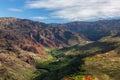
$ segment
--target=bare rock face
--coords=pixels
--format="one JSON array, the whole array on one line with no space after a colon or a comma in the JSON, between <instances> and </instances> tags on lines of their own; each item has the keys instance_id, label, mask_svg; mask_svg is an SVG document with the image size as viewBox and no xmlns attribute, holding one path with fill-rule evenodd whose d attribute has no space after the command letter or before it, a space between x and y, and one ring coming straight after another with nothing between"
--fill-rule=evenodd
<instances>
[{"instance_id":1,"label":"bare rock face","mask_svg":"<svg viewBox=\"0 0 120 80\"><path fill-rule=\"evenodd\" d=\"M81 43L86 40L84 40L84 39L77 34L73 33L69 31L58 28L46 28L48 29L44 29L42 30L37 32L37 30L33 30L30 34L31 39L41 44L45 47L62 47L69 46L74 44Z\"/></svg>"},{"instance_id":2,"label":"bare rock face","mask_svg":"<svg viewBox=\"0 0 120 80\"><path fill-rule=\"evenodd\" d=\"M50 48L57 47L63 47L72 45L84 42L85 41L86 41L85 39L76 33L74 33L72 32L61 28L49 27L49 25L43 23L31 21L31 20L22 19L8 18L1 18L0 21L0 29L1 27L0 34L1 32L0 38L6 40L4 43L9 44L7 43L14 45L21 46L21 48L28 51L32 51L32 52L44 54L44 50L41 48L44 47Z\"/></svg>"},{"instance_id":3,"label":"bare rock face","mask_svg":"<svg viewBox=\"0 0 120 80\"><path fill-rule=\"evenodd\" d=\"M39 43L32 40L29 40L25 39L21 42L23 42L23 45L22 43L20 47L24 50L29 51L35 53L39 53L39 54L44 56L45 54L43 46Z\"/></svg>"}]
</instances>

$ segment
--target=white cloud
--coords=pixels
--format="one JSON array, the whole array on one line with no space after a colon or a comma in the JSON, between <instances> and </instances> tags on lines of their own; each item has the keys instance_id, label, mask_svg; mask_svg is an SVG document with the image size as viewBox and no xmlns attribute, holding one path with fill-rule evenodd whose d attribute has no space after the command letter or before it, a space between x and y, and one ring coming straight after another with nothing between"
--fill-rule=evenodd
<instances>
[{"instance_id":1,"label":"white cloud","mask_svg":"<svg viewBox=\"0 0 120 80\"><path fill-rule=\"evenodd\" d=\"M33 8L31 9L38 8L43 8L48 10L52 10L51 15L52 17L57 18L65 19L70 20L89 20L100 19L113 18L120 17L120 0L30 0L26 3L26 7L29 8Z\"/></svg>"},{"instance_id":2,"label":"white cloud","mask_svg":"<svg viewBox=\"0 0 120 80\"><path fill-rule=\"evenodd\" d=\"M10 8L7 10L15 12L22 12L23 10L22 9L14 8Z\"/></svg>"},{"instance_id":3,"label":"white cloud","mask_svg":"<svg viewBox=\"0 0 120 80\"><path fill-rule=\"evenodd\" d=\"M47 19L47 17L40 16L36 16L31 18L42 20Z\"/></svg>"}]
</instances>

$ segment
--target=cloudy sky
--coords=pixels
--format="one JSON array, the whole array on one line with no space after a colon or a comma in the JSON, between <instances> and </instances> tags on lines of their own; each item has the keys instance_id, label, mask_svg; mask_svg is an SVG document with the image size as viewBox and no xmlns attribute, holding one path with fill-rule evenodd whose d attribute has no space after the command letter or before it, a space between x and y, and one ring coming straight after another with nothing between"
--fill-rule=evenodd
<instances>
[{"instance_id":1,"label":"cloudy sky","mask_svg":"<svg viewBox=\"0 0 120 80\"><path fill-rule=\"evenodd\" d=\"M57 22L59 23L63 22L78 21L92 21L104 19L116 19L120 18L120 0L0 0L0 17L9 17L24 18L28 19L35 20L48 23L53 23Z\"/></svg>"}]
</instances>

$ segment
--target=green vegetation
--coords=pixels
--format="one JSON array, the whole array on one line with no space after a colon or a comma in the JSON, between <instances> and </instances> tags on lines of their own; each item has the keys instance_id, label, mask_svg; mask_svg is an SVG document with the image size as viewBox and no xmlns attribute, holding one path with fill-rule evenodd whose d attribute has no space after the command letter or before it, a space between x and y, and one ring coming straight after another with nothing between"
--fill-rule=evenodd
<instances>
[{"instance_id":1,"label":"green vegetation","mask_svg":"<svg viewBox=\"0 0 120 80\"><path fill-rule=\"evenodd\" d=\"M116 59L116 55L117 56L119 51L118 51L117 47L119 46L119 40L112 41L108 41L109 39L107 41L103 39L103 40L87 44L83 46L79 45L75 45L70 47L67 47L59 49L54 49L47 52L50 54L54 57L54 60L50 62L42 63L37 63L37 67L38 69L42 69L47 70L41 74L38 75L34 80L67 80L81 80L86 77L92 76L93 79L92 80L96 79L101 80L119 80L119 75L113 77L114 73L118 73L119 70L119 68L118 70L120 64L117 64L119 60ZM108 59L115 59L117 63L112 62ZM113 70L111 69L112 67L113 69ZM113 73L111 72L112 70L113 72ZM115 50L116 52L113 51ZM116 71L117 69L118 71Z\"/></svg>"},{"instance_id":2,"label":"green vegetation","mask_svg":"<svg viewBox=\"0 0 120 80\"><path fill-rule=\"evenodd\" d=\"M103 21L92 23L86 23L86 22L83 24L78 22L76 23L69 24L59 25L62 27L52 27L47 24L36 22L29 20L10 18L1 18L0 21L0 80L119 80L120 78L120 35L119 26L120 22L118 20L117 22L111 21L109 22ZM115 25L116 27L113 26ZM88 41L91 40L93 41Z\"/></svg>"}]
</instances>

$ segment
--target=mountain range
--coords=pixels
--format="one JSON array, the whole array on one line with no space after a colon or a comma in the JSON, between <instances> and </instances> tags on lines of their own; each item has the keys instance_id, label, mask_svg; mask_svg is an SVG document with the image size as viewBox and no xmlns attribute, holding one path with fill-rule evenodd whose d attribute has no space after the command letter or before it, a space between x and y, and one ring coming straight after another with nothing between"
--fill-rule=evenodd
<instances>
[{"instance_id":1,"label":"mountain range","mask_svg":"<svg viewBox=\"0 0 120 80\"><path fill-rule=\"evenodd\" d=\"M0 80L119 80L120 78L119 71L120 63L119 59L120 59L119 55L120 51L120 20L103 20L92 22L82 22L78 21L74 22L59 24L54 23L52 24L47 24L42 22L34 21L26 19L22 19L7 17L9 18L0 18Z\"/></svg>"}]
</instances>

